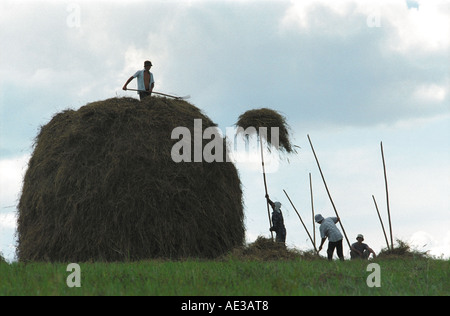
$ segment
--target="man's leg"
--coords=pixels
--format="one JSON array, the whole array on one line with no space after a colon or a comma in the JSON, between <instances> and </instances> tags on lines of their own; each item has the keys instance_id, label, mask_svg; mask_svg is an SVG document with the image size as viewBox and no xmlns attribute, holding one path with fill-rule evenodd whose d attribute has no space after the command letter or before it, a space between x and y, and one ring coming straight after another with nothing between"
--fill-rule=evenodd
<instances>
[{"instance_id":1,"label":"man's leg","mask_svg":"<svg viewBox=\"0 0 450 316\"><path fill-rule=\"evenodd\" d=\"M276 232L275 242L278 242L276 243L281 242L282 242L280 233Z\"/></svg>"},{"instance_id":2,"label":"man's leg","mask_svg":"<svg viewBox=\"0 0 450 316\"><path fill-rule=\"evenodd\" d=\"M364 249L363 255L363 259L369 260L368 259L370 255L370 252L366 249L365 251Z\"/></svg>"},{"instance_id":3,"label":"man's leg","mask_svg":"<svg viewBox=\"0 0 450 316\"><path fill-rule=\"evenodd\" d=\"M334 242L329 241L328 246L327 254L328 256L328 260L330 260L331 261L333 257L334 251L334 250L336 247L336 243Z\"/></svg>"},{"instance_id":4,"label":"man's leg","mask_svg":"<svg viewBox=\"0 0 450 316\"><path fill-rule=\"evenodd\" d=\"M343 240L339 240L341 241L336 242L337 254L340 260L343 261L344 261L343 250Z\"/></svg>"},{"instance_id":5,"label":"man's leg","mask_svg":"<svg viewBox=\"0 0 450 316\"><path fill-rule=\"evenodd\" d=\"M281 242L285 243L286 237L286 230L284 229L283 228L280 235Z\"/></svg>"},{"instance_id":6,"label":"man's leg","mask_svg":"<svg viewBox=\"0 0 450 316\"><path fill-rule=\"evenodd\" d=\"M281 243L285 243L286 237L286 236L285 232L281 231L280 232L276 232L276 237L275 241Z\"/></svg>"}]
</instances>

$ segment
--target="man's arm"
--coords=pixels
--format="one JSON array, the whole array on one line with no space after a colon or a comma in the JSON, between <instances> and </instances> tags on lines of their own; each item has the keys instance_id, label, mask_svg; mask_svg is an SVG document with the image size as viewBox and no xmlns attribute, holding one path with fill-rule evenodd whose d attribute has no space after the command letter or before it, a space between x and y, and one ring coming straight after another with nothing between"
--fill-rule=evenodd
<instances>
[{"instance_id":1,"label":"man's arm","mask_svg":"<svg viewBox=\"0 0 450 316\"><path fill-rule=\"evenodd\" d=\"M270 200L269 195L265 194L267 195L265 196L268 202L273 209L275 208L274 202Z\"/></svg>"},{"instance_id":2,"label":"man's arm","mask_svg":"<svg viewBox=\"0 0 450 316\"><path fill-rule=\"evenodd\" d=\"M318 251L319 253L322 249L323 245L325 242L327 238L327 237L323 238L322 237L321 243L319 247Z\"/></svg>"},{"instance_id":3,"label":"man's arm","mask_svg":"<svg viewBox=\"0 0 450 316\"><path fill-rule=\"evenodd\" d=\"M124 85L122 89L125 90L127 90L127 86L134 78L135 77L131 76Z\"/></svg>"},{"instance_id":4,"label":"man's arm","mask_svg":"<svg viewBox=\"0 0 450 316\"><path fill-rule=\"evenodd\" d=\"M370 253L374 254L373 255L374 260L376 258L376 254L373 250L373 248L372 250L369 246L367 249Z\"/></svg>"}]
</instances>

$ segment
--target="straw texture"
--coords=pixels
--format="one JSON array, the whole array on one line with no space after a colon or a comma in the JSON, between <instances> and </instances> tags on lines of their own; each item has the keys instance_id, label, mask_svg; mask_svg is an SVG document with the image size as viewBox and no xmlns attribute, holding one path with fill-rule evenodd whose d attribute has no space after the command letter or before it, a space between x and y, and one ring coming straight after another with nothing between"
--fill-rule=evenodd
<instances>
[{"instance_id":1,"label":"straw texture","mask_svg":"<svg viewBox=\"0 0 450 316\"><path fill-rule=\"evenodd\" d=\"M34 149L25 177L19 204L17 254L20 261L63 261L70 262L139 260L153 258L169 258L174 259L190 257L215 258L244 243L244 231L241 183L235 166L228 162L185 162L175 163L171 158L171 149L178 140L171 139L171 132L176 127L188 127L193 136L194 119L202 118L203 130L216 125L197 108L185 101L150 96L142 102L132 98L114 98L85 105L78 110L66 110L55 115L48 124L42 127L35 141ZM203 140L202 147L209 141Z\"/></svg>"},{"instance_id":2,"label":"straw texture","mask_svg":"<svg viewBox=\"0 0 450 316\"><path fill-rule=\"evenodd\" d=\"M291 143L289 129L290 129L284 116L274 110L266 108L260 108L247 111L239 116L236 126L241 127L246 130L250 127L254 127L257 134L264 138L269 146L273 145L272 142L272 127L276 127L279 128L279 137L277 150L288 153L295 152L294 147ZM259 132L261 128L267 128L267 135Z\"/></svg>"}]
</instances>

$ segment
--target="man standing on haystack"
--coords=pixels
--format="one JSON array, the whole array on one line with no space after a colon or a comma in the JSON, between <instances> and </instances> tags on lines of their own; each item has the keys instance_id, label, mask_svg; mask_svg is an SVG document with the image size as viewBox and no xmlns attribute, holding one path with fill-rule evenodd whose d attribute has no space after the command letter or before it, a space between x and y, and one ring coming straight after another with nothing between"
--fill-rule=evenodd
<instances>
[{"instance_id":1,"label":"man standing on haystack","mask_svg":"<svg viewBox=\"0 0 450 316\"><path fill-rule=\"evenodd\" d=\"M334 250L337 249L337 255L342 262L344 260L343 251L343 237L336 225L340 219L337 217L330 217L325 219L320 213L315 216L315 221L320 224L320 232L322 240L318 250L320 252L327 238L329 239L327 254L328 260L331 261L334 253Z\"/></svg>"},{"instance_id":2,"label":"man standing on haystack","mask_svg":"<svg viewBox=\"0 0 450 316\"><path fill-rule=\"evenodd\" d=\"M129 78L123 87L123 90L127 91L127 85L135 78L137 78L138 86L138 92L141 101L145 98L149 96L151 96L152 91L154 87L154 79L153 75L150 71L151 66L152 68L152 63L148 60L144 62L144 69L142 70L137 71L134 75Z\"/></svg>"},{"instance_id":3,"label":"man standing on haystack","mask_svg":"<svg viewBox=\"0 0 450 316\"><path fill-rule=\"evenodd\" d=\"M286 228L285 228L283 216L281 210L281 203L279 202L272 202L269 197L269 195L265 196L268 202L271 206L273 210L272 215L272 226L270 229L271 232L274 231L276 232L276 242L278 242L285 243L286 237Z\"/></svg>"}]
</instances>

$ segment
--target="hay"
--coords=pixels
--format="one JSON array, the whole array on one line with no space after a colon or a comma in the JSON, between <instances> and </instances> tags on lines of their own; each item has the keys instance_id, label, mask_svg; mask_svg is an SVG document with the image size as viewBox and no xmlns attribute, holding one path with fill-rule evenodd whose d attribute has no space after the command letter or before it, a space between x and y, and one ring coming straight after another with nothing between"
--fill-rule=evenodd
<instances>
[{"instance_id":1,"label":"hay","mask_svg":"<svg viewBox=\"0 0 450 316\"><path fill-rule=\"evenodd\" d=\"M150 97L141 102L132 98L114 98L89 104L76 111L66 110L55 115L49 123L42 127L36 139L34 149L24 180L23 189L19 204L17 255L20 261L62 261L69 262L138 260L154 258L215 258L244 243L244 232L241 183L236 168L232 163L220 162L175 163L171 157L172 146L180 140L171 140L171 132L176 127L187 127L194 136L194 119L202 118L203 130L216 125L196 107L184 101ZM209 141L203 140L203 147Z\"/></svg>"},{"instance_id":2,"label":"hay","mask_svg":"<svg viewBox=\"0 0 450 316\"><path fill-rule=\"evenodd\" d=\"M261 236L258 236L254 242L246 246L236 248L228 255L232 258L242 260L268 261L285 260L319 260L323 259L313 251L302 251L295 249L288 248L285 244L272 241L272 239Z\"/></svg>"},{"instance_id":3,"label":"hay","mask_svg":"<svg viewBox=\"0 0 450 316\"><path fill-rule=\"evenodd\" d=\"M271 143L272 138L271 127L279 127L279 146L278 150L284 151L287 153L291 153L295 152L294 146L291 144L289 130L290 129L286 121L285 117L280 114L276 111L266 108L261 108L247 111L239 116L237 123L235 124L237 127L241 127L245 130L250 127L254 127L259 136L259 128L263 127L267 128L267 135L261 134L266 141L269 146L273 145Z\"/></svg>"},{"instance_id":4,"label":"hay","mask_svg":"<svg viewBox=\"0 0 450 316\"><path fill-rule=\"evenodd\" d=\"M415 250L411 249L411 247L408 243L403 241L399 239L396 239L397 245L392 249L383 248L377 256L377 259L425 259L430 257L426 252L422 252Z\"/></svg>"}]
</instances>

